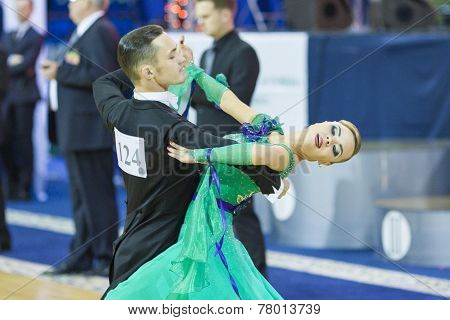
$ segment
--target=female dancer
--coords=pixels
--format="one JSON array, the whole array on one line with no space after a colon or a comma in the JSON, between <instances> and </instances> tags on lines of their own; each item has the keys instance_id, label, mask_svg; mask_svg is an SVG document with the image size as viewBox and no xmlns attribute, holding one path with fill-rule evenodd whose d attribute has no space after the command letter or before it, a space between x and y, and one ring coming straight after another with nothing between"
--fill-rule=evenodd
<instances>
[{"instance_id":1,"label":"female dancer","mask_svg":"<svg viewBox=\"0 0 450 320\"><path fill-rule=\"evenodd\" d=\"M217 148L189 150L172 142L168 148L169 156L186 163L207 163L196 193L190 205L177 243L170 247L154 259L144 264L132 275L108 293L105 299L283 299L256 269L243 245L234 237L232 226L233 212L238 205L256 193L260 192L258 185L247 175L233 165L265 165L279 172L282 178L287 177L301 160L318 161L322 166L347 161L360 151L361 139L358 131L354 125L347 121L319 123L301 131L285 135L277 118L273 119L267 115L259 114L244 104L229 90L221 83L214 80L194 65L188 65L187 70L190 81L195 80L210 98L226 112L242 123L241 133L225 136L240 143L229 146ZM182 94L185 90L174 90Z\"/></svg>"}]
</instances>

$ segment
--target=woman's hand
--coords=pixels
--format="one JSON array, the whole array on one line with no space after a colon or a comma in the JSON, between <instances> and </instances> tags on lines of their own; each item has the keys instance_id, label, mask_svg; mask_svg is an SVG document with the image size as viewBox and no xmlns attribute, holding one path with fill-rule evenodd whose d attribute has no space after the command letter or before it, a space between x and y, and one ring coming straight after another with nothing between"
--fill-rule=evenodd
<instances>
[{"instance_id":1,"label":"woman's hand","mask_svg":"<svg viewBox=\"0 0 450 320\"><path fill-rule=\"evenodd\" d=\"M194 63L193 60L193 52L191 48L185 44L185 38L183 34L180 38L179 42L177 45L177 51L184 56L185 60L186 60L185 65L186 66L192 63Z\"/></svg>"},{"instance_id":2,"label":"woman's hand","mask_svg":"<svg viewBox=\"0 0 450 320\"><path fill-rule=\"evenodd\" d=\"M174 158L183 163L194 164L199 162L195 161L191 154L189 149L182 147L171 141L169 146L167 147L169 154L170 157Z\"/></svg>"}]
</instances>

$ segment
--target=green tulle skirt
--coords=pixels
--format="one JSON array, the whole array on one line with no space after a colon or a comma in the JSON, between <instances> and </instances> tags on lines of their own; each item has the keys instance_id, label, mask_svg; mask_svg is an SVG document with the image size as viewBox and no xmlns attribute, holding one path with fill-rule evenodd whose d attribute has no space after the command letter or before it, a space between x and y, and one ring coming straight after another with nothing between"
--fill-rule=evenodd
<instances>
[{"instance_id":1,"label":"green tulle skirt","mask_svg":"<svg viewBox=\"0 0 450 320\"><path fill-rule=\"evenodd\" d=\"M259 272L254 265L244 246L235 238L232 228L232 214L225 212L226 222L224 220L217 202L219 195L218 189L214 182L210 183L211 168L206 168L198 188L196 198L191 202L177 242L155 258L143 265L132 275L107 294L106 299L141 299L180 299L205 300L262 299L266 300L282 298L278 293ZM257 186L244 174L236 168L223 165L215 165L216 169L220 178L220 198L233 204L239 203L258 191ZM223 236L223 244L221 251L226 259L225 265L217 251L216 246ZM227 226L224 234L224 222ZM232 283L236 284L234 289Z\"/></svg>"}]
</instances>

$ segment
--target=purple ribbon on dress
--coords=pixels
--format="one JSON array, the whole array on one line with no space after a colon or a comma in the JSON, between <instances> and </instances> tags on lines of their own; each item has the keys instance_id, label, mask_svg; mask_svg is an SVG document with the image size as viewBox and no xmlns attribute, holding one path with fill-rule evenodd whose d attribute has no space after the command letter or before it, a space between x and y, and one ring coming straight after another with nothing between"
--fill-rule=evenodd
<instances>
[{"instance_id":1,"label":"purple ribbon on dress","mask_svg":"<svg viewBox=\"0 0 450 320\"><path fill-rule=\"evenodd\" d=\"M241 126L240 131L245 137L246 142L257 142L263 137L267 136L273 130L280 126L278 119L272 119L264 117L260 125L256 125L249 123L245 123Z\"/></svg>"},{"instance_id":2,"label":"purple ribbon on dress","mask_svg":"<svg viewBox=\"0 0 450 320\"><path fill-rule=\"evenodd\" d=\"M224 201L220 199L216 199L217 205L219 208L221 204L222 204L226 212L228 212L232 214L235 214L235 209L239 206L236 206L228 202ZM197 199L198 193L196 192L194 192L192 199L193 201Z\"/></svg>"},{"instance_id":3,"label":"purple ribbon on dress","mask_svg":"<svg viewBox=\"0 0 450 320\"><path fill-rule=\"evenodd\" d=\"M220 183L217 171L216 170L210 159L212 150L211 148L207 150L207 159L210 167L211 173L209 179L210 186L213 180L218 192L220 202L218 202L221 214L223 229L223 233L220 239L220 241L215 243L216 249L216 254L218 254L220 258L228 273L230 280L233 289L240 299L242 299L239 292L237 285L231 273L225 256L223 253L222 248L227 227L227 220L226 215L224 209L224 203L221 196Z\"/></svg>"}]
</instances>

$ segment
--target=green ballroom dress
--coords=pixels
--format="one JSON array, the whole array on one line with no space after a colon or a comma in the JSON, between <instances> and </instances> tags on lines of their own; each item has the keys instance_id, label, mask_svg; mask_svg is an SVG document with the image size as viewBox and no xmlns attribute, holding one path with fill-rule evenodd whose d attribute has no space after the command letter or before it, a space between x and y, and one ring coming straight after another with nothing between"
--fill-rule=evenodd
<instances>
[{"instance_id":1,"label":"green ballroom dress","mask_svg":"<svg viewBox=\"0 0 450 320\"><path fill-rule=\"evenodd\" d=\"M220 163L209 163L203 171L199 185L187 211L177 242L155 258L141 266L135 273L107 293L105 299L139 300L187 299L192 300L230 300L237 299L274 300L283 299L280 295L259 272L254 265L248 253L240 241L236 239L232 228L233 210L241 203L261 190L249 176L236 167ZM251 123L242 125L241 133L224 136L239 142L268 143L268 135L273 131L283 132L279 121L259 113ZM281 173L281 177L286 177L294 168L294 158L290 149L286 147L291 159L289 167Z\"/></svg>"}]
</instances>

